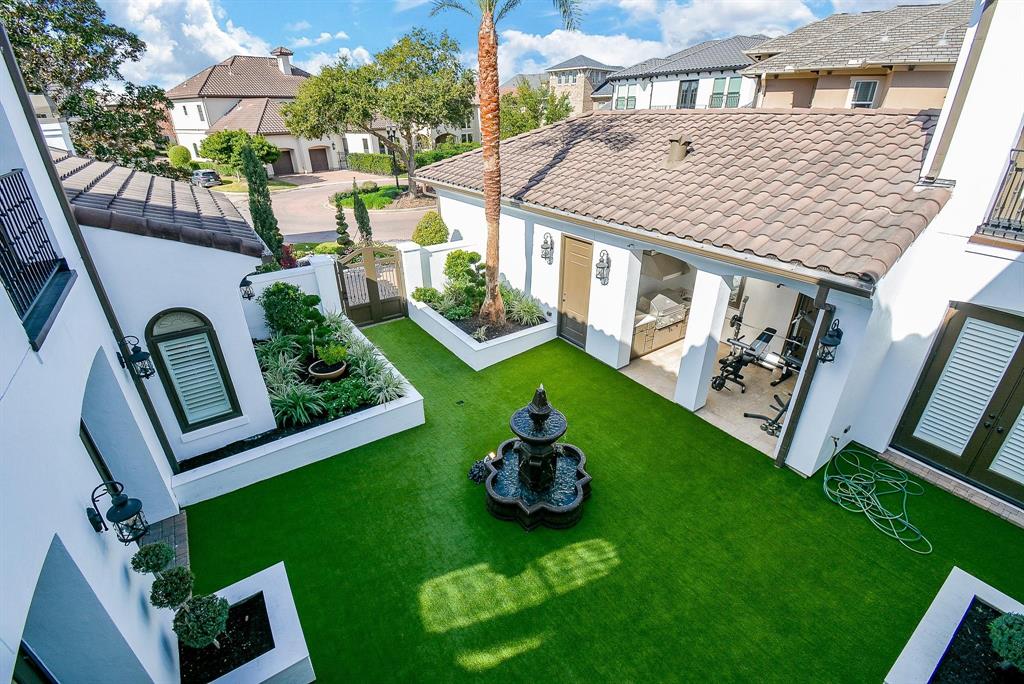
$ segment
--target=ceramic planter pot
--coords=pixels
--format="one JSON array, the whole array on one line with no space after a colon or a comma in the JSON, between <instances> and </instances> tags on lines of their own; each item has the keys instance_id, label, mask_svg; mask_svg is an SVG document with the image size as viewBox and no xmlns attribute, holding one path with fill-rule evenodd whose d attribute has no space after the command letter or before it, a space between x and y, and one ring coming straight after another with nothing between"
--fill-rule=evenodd
<instances>
[{"instance_id":1,"label":"ceramic planter pot","mask_svg":"<svg viewBox=\"0 0 1024 684\"><path fill-rule=\"evenodd\" d=\"M315 360L308 368L309 376L321 381L330 380L335 380L343 376L347 370L347 363L343 361L339 364L334 366L329 366L320 360Z\"/></svg>"}]
</instances>

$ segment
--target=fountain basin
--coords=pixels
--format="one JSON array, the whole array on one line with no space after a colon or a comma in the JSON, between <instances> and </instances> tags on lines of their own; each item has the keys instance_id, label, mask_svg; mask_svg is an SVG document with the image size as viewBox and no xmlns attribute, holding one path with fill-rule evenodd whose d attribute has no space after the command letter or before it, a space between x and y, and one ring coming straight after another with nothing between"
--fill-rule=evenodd
<instances>
[{"instance_id":1,"label":"fountain basin","mask_svg":"<svg viewBox=\"0 0 1024 684\"><path fill-rule=\"evenodd\" d=\"M582 517L582 503L589 497L591 477L585 470L586 458L582 450L572 444L558 443L553 445L555 465L553 481L546 487L534 490L519 475L520 459L526 457L526 446L518 439L510 439L500 445L494 458L487 461L488 474L485 482L488 511L498 519L517 521L527 531L542 525L550 528L563 529L575 525Z\"/></svg>"}]
</instances>

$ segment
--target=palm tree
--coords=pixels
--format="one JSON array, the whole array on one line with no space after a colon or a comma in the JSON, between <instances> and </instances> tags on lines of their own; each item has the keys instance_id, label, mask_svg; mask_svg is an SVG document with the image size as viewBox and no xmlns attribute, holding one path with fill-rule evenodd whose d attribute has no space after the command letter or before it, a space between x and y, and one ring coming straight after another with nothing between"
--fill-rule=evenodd
<instances>
[{"instance_id":1,"label":"palm tree","mask_svg":"<svg viewBox=\"0 0 1024 684\"><path fill-rule=\"evenodd\" d=\"M486 294L479 316L493 326L505 324L505 311L499 288L499 229L501 184L499 142L500 132L499 103L499 87L497 57L498 47L496 24L521 4L522 0L475 0L480 17L478 33L478 94L480 113L483 165L484 208L487 227L487 242L485 262ZM576 29L579 17L580 0L551 0L560 14L564 27L569 30ZM466 5L472 4L472 0L434 0L432 15L448 9L460 11L470 16L475 16Z\"/></svg>"}]
</instances>

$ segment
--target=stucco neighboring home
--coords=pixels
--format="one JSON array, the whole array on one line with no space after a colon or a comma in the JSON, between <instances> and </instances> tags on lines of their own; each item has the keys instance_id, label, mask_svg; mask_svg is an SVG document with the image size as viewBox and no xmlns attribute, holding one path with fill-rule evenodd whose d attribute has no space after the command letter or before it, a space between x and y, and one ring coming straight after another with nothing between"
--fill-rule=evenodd
<instances>
[{"instance_id":1,"label":"stucco neighboring home","mask_svg":"<svg viewBox=\"0 0 1024 684\"><path fill-rule=\"evenodd\" d=\"M750 107L753 103L757 84L756 79L741 77L740 70L754 63L743 51L765 41L766 37L761 35L747 36L738 35L723 39L705 41L663 58L653 58L613 73L595 94L596 98L606 97L613 109L696 109Z\"/></svg>"},{"instance_id":2,"label":"stucco neighboring home","mask_svg":"<svg viewBox=\"0 0 1024 684\"><path fill-rule=\"evenodd\" d=\"M451 126L445 125L421 129L418 133L415 142L417 149L429 149L444 143L481 142L479 110L479 102L474 98L472 112L460 126ZM365 131L353 128L344 134L346 151L350 153L362 153L389 154L388 150L378 137ZM393 121L381 116L376 116L371 123L372 129L387 138L397 140L400 134L398 127Z\"/></svg>"},{"instance_id":3,"label":"stucco neighboring home","mask_svg":"<svg viewBox=\"0 0 1024 684\"><path fill-rule=\"evenodd\" d=\"M592 95L595 89L602 84L610 74L621 69L623 67L607 65L581 54L549 67L545 71L549 87L557 95L566 94L572 107L572 116L574 116L591 111L600 106L600 100L596 104Z\"/></svg>"},{"instance_id":4,"label":"stucco neighboring home","mask_svg":"<svg viewBox=\"0 0 1024 684\"><path fill-rule=\"evenodd\" d=\"M178 143L187 147L196 159L204 160L199 151L202 141L211 133L221 130L245 130L253 134L263 134L282 151L280 157L272 166L273 175L316 172L345 167L345 142L342 136L330 136L315 140L295 137L288 132L280 115L280 106L295 98L300 85L311 74L291 64L292 51L283 47L273 49L270 57L236 55L205 69L167 91L167 95L174 103L171 120Z\"/></svg>"},{"instance_id":5,"label":"stucco neighboring home","mask_svg":"<svg viewBox=\"0 0 1024 684\"><path fill-rule=\"evenodd\" d=\"M868 108L891 107L941 108L970 22L973 0L956 0L945 4L897 6L887 10L858 13L838 13L763 43L745 51L756 63L744 69L743 74L760 80L758 107Z\"/></svg>"},{"instance_id":6,"label":"stucco neighboring home","mask_svg":"<svg viewBox=\"0 0 1024 684\"><path fill-rule=\"evenodd\" d=\"M543 84L548 83L548 74L543 73L518 73L499 84L499 95L503 95L515 91L520 84L524 82L530 86L535 88Z\"/></svg>"}]
</instances>

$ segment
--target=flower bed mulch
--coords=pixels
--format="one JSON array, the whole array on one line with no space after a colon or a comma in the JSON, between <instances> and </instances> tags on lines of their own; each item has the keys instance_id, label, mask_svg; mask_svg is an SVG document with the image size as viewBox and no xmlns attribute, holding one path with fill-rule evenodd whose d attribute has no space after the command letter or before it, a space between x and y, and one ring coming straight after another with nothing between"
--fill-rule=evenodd
<instances>
[{"instance_id":1,"label":"flower bed mulch","mask_svg":"<svg viewBox=\"0 0 1024 684\"><path fill-rule=\"evenodd\" d=\"M453 324L468 335L472 336L474 332L482 326L487 325L486 337L486 341L490 341L511 334L534 327L522 325L507 320L503 326L493 326L484 321L478 315L467 319L451 321Z\"/></svg>"},{"instance_id":2,"label":"flower bed mulch","mask_svg":"<svg viewBox=\"0 0 1024 684\"><path fill-rule=\"evenodd\" d=\"M1024 674L1015 668L1005 670L1000 668L1001 659L992 648L988 627L990 622L1001 615L1001 612L974 598L929 682L935 684L1024 684Z\"/></svg>"},{"instance_id":3,"label":"flower bed mulch","mask_svg":"<svg viewBox=\"0 0 1024 684\"><path fill-rule=\"evenodd\" d=\"M275 648L264 596L261 592L230 607L225 633L218 639L218 644L196 649L179 643L180 674L182 684L206 684Z\"/></svg>"}]
</instances>

